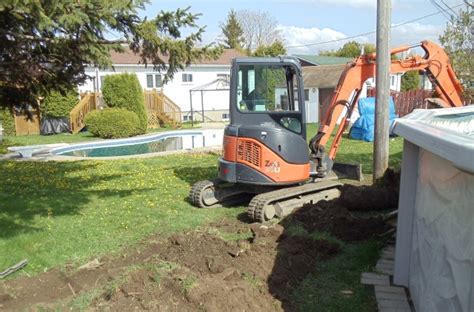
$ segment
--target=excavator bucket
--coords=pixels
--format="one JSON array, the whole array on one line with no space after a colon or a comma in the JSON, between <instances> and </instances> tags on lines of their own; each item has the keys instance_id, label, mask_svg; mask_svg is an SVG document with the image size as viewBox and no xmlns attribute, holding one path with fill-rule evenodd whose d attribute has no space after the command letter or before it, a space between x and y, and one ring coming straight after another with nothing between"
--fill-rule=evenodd
<instances>
[{"instance_id":1,"label":"excavator bucket","mask_svg":"<svg viewBox=\"0 0 474 312\"><path fill-rule=\"evenodd\" d=\"M361 164L350 164L334 162L332 169L332 172L336 175L338 179L349 179L353 180L362 181L363 179L362 168Z\"/></svg>"}]
</instances>

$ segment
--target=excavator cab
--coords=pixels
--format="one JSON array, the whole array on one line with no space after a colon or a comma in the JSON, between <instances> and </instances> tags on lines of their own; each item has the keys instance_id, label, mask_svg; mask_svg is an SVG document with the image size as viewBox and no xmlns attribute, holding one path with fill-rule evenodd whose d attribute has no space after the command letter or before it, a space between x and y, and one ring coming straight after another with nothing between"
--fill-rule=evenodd
<instances>
[{"instance_id":1,"label":"excavator cab","mask_svg":"<svg viewBox=\"0 0 474 312\"><path fill-rule=\"evenodd\" d=\"M219 161L219 179L226 182L260 185L281 185L296 184L308 180L310 172L309 150L306 140L304 93L301 69L297 59L290 57L281 57L277 58L238 58L233 60L232 69L230 95L230 124L225 128L223 157Z\"/></svg>"}]
</instances>

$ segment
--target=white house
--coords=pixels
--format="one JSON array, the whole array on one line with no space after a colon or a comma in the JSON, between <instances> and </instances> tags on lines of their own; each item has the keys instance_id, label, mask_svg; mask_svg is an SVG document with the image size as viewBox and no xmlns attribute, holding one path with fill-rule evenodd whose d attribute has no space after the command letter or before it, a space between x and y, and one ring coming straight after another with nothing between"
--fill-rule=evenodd
<instances>
[{"instance_id":1,"label":"white house","mask_svg":"<svg viewBox=\"0 0 474 312\"><path fill-rule=\"evenodd\" d=\"M225 82L229 81L232 58L244 56L241 52L230 49L225 50L217 60L203 60L199 63L193 64L175 74L173 79L167 83L163 84L163 74L153 70L153 65L140 64L140 57L128 49L123 53L111 52L112 68L106 69L100 69L92 67L86 67L86 73L93 78L78 87L80 92L86 92L101 91L104 76L127 72L136 74L144 90L159 89L182 109L183 122L191 119L191 96L194 120L202 120L202 111L204 107L205 121L218 121L228 119L229 103L229 90Z\"/></svg>"}]
</instances>

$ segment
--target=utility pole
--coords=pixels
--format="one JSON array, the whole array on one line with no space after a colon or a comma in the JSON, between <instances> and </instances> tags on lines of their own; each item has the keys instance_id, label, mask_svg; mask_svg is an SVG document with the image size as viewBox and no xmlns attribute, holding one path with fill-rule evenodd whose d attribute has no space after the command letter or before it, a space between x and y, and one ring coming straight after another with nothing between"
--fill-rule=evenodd
<instances>
[{"instance_id":1,"label":"utility pole","mask_svg":"<svg viewBox=\"0 0 474 312\"><path fill-rule=\"evenodd\" d=\"M375 118L375 125L373 161L373 180L380 178L388 167L389 147L389 108L390 86L390 52L389 48L390 36L391 14L391 0L377 0L377 18L376 41L376 95Z\"/></svg>"}]
</instances>

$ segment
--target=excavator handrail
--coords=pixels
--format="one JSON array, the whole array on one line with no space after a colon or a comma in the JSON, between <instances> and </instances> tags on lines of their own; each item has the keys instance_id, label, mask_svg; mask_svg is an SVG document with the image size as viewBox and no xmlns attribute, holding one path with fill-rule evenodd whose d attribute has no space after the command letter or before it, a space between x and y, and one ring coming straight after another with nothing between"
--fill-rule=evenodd
<instances>
[{"instance_id":1,"label":"excavator handrail","mask_svg":"<svg viewBox=\"0 0 474 312\"><path fill-rule=\"evenodd\" d=\"M338 149L347 122L358 100L364 84L367 79L375 77L376 65L376 53L362 55L346 65L333 94L330 104L316 135L311 139L310 146L312 157L318 161L318 167L322 172L330 170ZM432 83L436 93L442 100L444 107L454 107L463 105L461 97L463 90L462 86L455 74L447 54L441 47L430 41L422 41L421 43L411 46L402 46L391 50L391 54L396 54L407 51L414 47L421 47L425 52L425 56L412 55L400 60L395 59L391 61L390 74L401 73L415 70L426 71L428 77ZM344 112L345 114L340 123L328 153L326 154L325 147L338 121ZM349 104L347 111L339 104L342 100Z\"/></svg>"}]
</instances>

